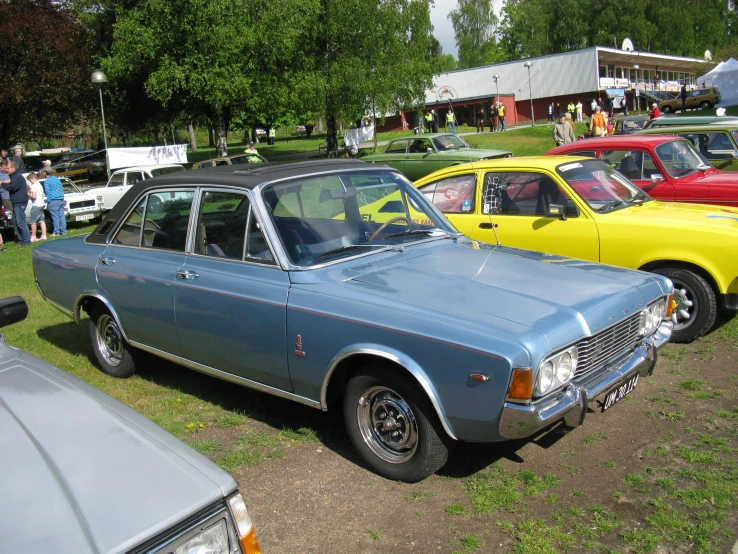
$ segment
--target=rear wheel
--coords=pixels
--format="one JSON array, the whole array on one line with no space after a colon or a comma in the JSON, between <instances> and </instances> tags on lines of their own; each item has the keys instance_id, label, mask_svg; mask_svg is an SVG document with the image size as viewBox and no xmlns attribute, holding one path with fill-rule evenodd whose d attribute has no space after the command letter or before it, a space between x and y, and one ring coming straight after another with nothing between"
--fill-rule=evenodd
<instances>
[{"instance_id":1,"label":"rear wheel","mask_svg":"<svg viewBox=\"0 0 738 554\"><path fill-rule=\"evenodd\" d=\"M344 417L348 433L355 448L367 464L375 471L386 478L408 482L416 482L424 479L436 472L446 463L453 442L441 428L433 408L418 388L387 367L370 366L349 380L344 397Z\"/></svg>"},{"instance_id":2,"label":"rear wheel","mask_svg":"<svg viewBox=\"0 0 738 554\"><path fill-rule=\"evenodd\" d=\"M671 106L667 105L663 107L661 111L668 114L668 113L672 113L673 109Z\"/></svg>"},{"instance_id":3,"label":"rear wheel","mask_svg":"<svg viewBox=\"0 0 738 554\"><path fill-rule=\"evenodd\" d=\"M674 287L674 298L677 304L672 317L674 324L674 330L671 338L672 342L690 342L704 335L715 324L718 308L715 292L709 283L700 275L692 271L681 268L667 267L654 270L654 272L665 276L672 280Z\"/></svg>"},{"instance_id":4,"label":"rear wheel","mask_svg":"<svg viewBox=\"0 0 738 554\"><path fill-rule=\"evenodd\" d=\"M713 107L711 103L709 101L705 101L701 103L700 107L704 110L710 109Z\"/></svg>"},{"instance_id":5,"label":"rear wheel","mask_svg":"<svg viewBox=\"0 0 738 554\"><path fill-rule=\"evenodd\" d=\"M126 342L116 321L103 305L98 304L90 314L89 333L96 360L103 371L112 376L122 378L129 377L135 373L135 365L132 347Z\"/></svg>"}]
</instances>

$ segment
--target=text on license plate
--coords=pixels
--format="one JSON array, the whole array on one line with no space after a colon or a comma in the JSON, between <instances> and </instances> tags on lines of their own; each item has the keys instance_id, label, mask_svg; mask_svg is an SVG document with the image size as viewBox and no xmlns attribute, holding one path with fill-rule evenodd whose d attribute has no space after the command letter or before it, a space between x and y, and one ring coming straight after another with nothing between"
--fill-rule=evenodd
<instances>
[{"instance_id":1,"label":"text on license plate","mask_svg":"<svg viewBox=\"0 0 738 554\"><path fill-rule=\"evenodd\" d=\"M637 372L636 374L626 381L626 382L612 390L607 394L604 400L602 410L603 412L611 407L635 389L638 381L639 375Z\"/></svg>"},{"instance_id":2,"label":"text on license plate","mask_svg":"<svg viewBox=\"0 0 738 554\"><path fill-rule=\"evenodd\" d=\"M83 215L78 215L75 217L75 221L79 221L92 219L94 218L94 214L87 214Z\"/></svg>"}]
</instances>

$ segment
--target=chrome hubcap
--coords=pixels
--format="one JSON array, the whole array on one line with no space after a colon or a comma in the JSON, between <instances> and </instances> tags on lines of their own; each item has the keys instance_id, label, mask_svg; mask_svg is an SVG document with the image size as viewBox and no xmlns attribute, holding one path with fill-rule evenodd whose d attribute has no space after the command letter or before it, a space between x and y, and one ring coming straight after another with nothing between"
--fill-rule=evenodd
<instances>
[{"instance_id":1,"label":"chrome hubcap","mask_svg":"<svg viewBox=\"0 0 738 554\"><path fill-rule=\"evenodd\" d=\"M115 321L109 315L105 314L99 317L96 327L97 331L97 342L98 350L108 364L112 366L117 366L122 362L123 344L123 339L119 329Z\"/></svg>"},{"instance_id":2,"label":"chrome hubcap","mask_svg":"<svg viewBox=\"0 0 738 554\"><path fill-rule=\"evenodd\" d=\"M403 398L394 391L385 387L372 387L366 391L358 401L357 410L357 418L360 431L365 442L375 455L385 461L398 464L403 463L411 459L417 449L418 439L417 425L413 412Z\"/></svg>"},{"instance_id":3,"label":"chrome hubcap","mask_svg":"<svg viewBox=\"0 0 738 554\"><path fill-rule=\"evenodd\" d=\"M693 321L698 311L698 304L693 292L682 283L674 282L674 298L676 305L671 318L676 330L688 327Z\"/></svg>"}]
</instances>

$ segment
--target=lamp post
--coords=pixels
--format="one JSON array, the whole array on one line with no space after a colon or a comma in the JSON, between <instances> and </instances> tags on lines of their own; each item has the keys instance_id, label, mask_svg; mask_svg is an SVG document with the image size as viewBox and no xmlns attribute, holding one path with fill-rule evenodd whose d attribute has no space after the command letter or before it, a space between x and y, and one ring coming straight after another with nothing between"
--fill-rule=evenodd
<instances>
[{"instance_id":1,"label":"lamp post","mask_svg":"<svg viewBox=\"0 0 738 554\"><path fill-rule=\"evenodd\" d=\"M499 99L499 87L498 82L499 78L499 74L494 74L493 77L496 87L496 101L500 100Z\"/></svg>"},{"instance_id":2,"label":"lamp post","mask_svg":"<svg viewBox=\"0 0 738 554\"><path fill-rule=\"evenodd\" d=\"M533 64L529 60L523 64L528 70L529 80L528 78L529 84L529 92L530 100L531 114L531 118L532 126L534 126L535 122L533 104L532 94L531 77L530 71Z\"/></svg>"},{"instance_id":3,"label":"lamp post","mask_svg":"<svg viewBox=\"0 0 738 554\"><path fill-rule=\"evenodd\" d=\"M638 76L638 70L640 69L639 64L634 64L633 67L635 71L635 88L633 104L634 106L634 111L640 112L640 104L639 100L640 92L638 86L639 81Z\"/></svg>"},{"instance_id":4,"label":"lamp post","mask_svg":"<svg viewBox=\"0 0 738 554\"><path fill-rule=\"evenodd\" d=\"M105 74L101 71L94 71L91 77L91 83L99 85L98 89L100 98L103 133L103 137L105 149L106 169L108 176L110 175L106 129L104 113L102 90L102 84L107 83L108 80Z\"/></svg>"}]
</instances>

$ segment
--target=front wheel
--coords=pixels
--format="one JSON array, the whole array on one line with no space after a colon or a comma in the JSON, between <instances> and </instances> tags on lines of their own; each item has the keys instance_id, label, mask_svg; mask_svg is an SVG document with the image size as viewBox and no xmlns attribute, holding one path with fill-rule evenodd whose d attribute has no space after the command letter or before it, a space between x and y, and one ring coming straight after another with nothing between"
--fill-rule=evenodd
<instances>
[{"instance_id":1,"label":"front wheel","mask_svg":"<svg viewBox=\"0 0 738 554\"><path fill-rule=\"evenodd\" d=\"M660 110L667 114L670 113L672 113L673 110L672 107L667 105L668 106L664 106L662 110Z\"/></svg>"},{"instance_id":2,"label":"front wheel","mask_svg":"<svg viewBox=\"0 0 738 554\"><path fill-rule=\"evenodd\" d=\"M89 332L94 354L99 365L104 372L114 377L125 378L132 376L135 372L135 365L132 348L125 340L121 331L116 321L104 306L98 304L90 315Z\"/></svg>"},{"instance_id":3,"label":"front wheel","mask_svg":"<svg viewBox=\"0 0 738 554\"><path fill-rule=\"evenodd\" d=\"M701 103L700 107L704 110L710 109L713 107L711 103L709 101L705 101Z\"/></svg>"},{"instance_id":4,"label":"front wheel","mask_svg":"<svg viewBox=\"0 0 738 554\"><path fill-rule=\"evenodd\" d=\"M429 403L416 387L386 367L370 367L350 379L344 395L344 415L347 431L354 446L365 462L375 471L386 478L407 482L416 482L425 479L445 465L453 443L441 428L435 413Z\"/></svg>"},{"instance_id":5,"label":"front wheel","mask_svg":"<svg viewBox=\"0 0 738 554\"><path fill-rule=\"evenodd\" d=\"M674 298L677 304L672 316L674 330L671 338L672 342L690 342L704 335L715 323L718 307L715 292L708 282L700 275L692 271L681 268L667 267L657 269L653 272L669 277L674 285Z\"/></svg>"}]
</instances>

